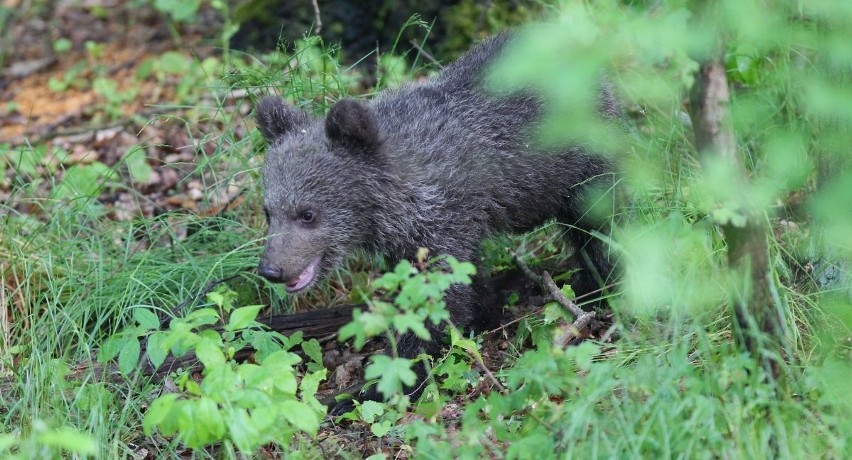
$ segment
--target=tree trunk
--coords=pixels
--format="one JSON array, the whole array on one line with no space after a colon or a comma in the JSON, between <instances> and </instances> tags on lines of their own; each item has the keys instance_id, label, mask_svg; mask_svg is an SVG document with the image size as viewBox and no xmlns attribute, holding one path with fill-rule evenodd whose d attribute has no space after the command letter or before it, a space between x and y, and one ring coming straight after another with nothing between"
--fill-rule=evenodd
<instances>
[{"instance_id":1,"label":"tree trunk","mask_svg":"<svg viewBox=\"0 0 852 460\"><path fill-rule=\"evenodd\" d=\"M739 345L759 360L769 376L775 380L779 378L784 336L783 320L773 301L771 293L771 274L767 242L768 230L763 210L748 207L737 211L746 217L745 224L737 226L731 220L721 226L728 248L728 263L733 272L741 276L742 282L735 287L731 300L734 312L736 337ZM690 98L690 115L694 130L696 146L703 164L713 160L721 159L727 162L733 174L731 185L747 193L748 177L738 157L734 133L730 123L728 86L724 66L718 58L701 64Z\"/></svg>"}]
</instances>

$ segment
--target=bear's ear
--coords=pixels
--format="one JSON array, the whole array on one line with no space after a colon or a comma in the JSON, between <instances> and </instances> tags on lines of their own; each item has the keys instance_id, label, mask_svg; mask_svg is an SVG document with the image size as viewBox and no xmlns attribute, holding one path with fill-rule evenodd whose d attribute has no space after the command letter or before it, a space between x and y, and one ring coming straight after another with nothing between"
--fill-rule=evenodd
<instances>
[{"instance_id":1,"label":"bear's ear","mask_svg":"<svg viewBox=\"0 0 852 460\"><path fill-rule=\"evenodd\" d=\"M367 153L374 152L379 145L380 141L378 125L375 114L370 107L351 99L344 99L337 102L328 112L325 125L326 135L333 146L357 150Z\"/></svg>"},{"instance_id":2,"label":"bear's ear","mask_svg":"<svg viewBox=\"0 0 852 460\"><path fill-rule=\"evenodd\" d=\"M310 122L310 118L308 114L284 102L281 98L274 96L266 96L258 104L256 108L256 118L259 129L268 143L272 143L281 136L293 131L297 128L306 125Z\"/></svg>"}]
</instances>

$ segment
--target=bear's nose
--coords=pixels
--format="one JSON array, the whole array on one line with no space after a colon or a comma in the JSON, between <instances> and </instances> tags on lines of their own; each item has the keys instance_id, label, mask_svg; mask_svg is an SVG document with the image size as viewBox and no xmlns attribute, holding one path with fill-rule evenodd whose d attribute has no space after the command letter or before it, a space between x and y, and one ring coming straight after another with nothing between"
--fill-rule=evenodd
<instances>
[{"instance_id":1,"label":"bear's nose","mask_svg":"<svg viewBox=\"0 0 852 460\"><path fill-rule=\"evenodd\" d=\"M265 264L261 264L258 268L258 273L262 276L268 280L272 282L279 283L284 282L280 270L274 267Z\"/></svg>"}]
</instances>

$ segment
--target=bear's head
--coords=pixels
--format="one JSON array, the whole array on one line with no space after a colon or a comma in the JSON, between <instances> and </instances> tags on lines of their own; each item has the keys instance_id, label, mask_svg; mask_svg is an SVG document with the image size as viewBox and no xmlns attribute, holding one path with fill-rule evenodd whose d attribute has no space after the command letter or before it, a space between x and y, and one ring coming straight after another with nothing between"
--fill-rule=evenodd
<instances>
[{"instance_id":1,"label":"bear's head","mask_svg":"<svg viewBox=\"0 0 852 460\"><path fill-rule=\"evenodd\" d=\"M284 283L287 292L296 292L307 288L342 262L348 252L361 244L369 237L371 217L377 198L375 190L379 186L378 155L382 144L375 114L371 108L353 100L341 100L332 107L324 120L315 118L275 97L265 97L256 107L256 118L260 130L269 145L263 172L264 188L264 209L269 227L265 248L257 272L271 281Z\"/></svg>"}]
</instances>

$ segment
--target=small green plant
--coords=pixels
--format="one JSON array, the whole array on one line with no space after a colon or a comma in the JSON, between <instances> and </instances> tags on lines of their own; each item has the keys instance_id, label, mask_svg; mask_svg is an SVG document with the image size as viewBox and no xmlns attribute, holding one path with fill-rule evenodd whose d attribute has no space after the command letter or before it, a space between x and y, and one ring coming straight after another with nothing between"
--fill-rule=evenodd
<instances>
[{"instance_id":1,"label":"small green plant","mask_svg":"<svg viewBox=\"0 0 852 460\"><path fill-rule=\"evenodd\" d=\"M75 64L69 69L64 72L61 78L51 77L48 80L48 88L54 92L62 92L67 90L72 87L79 89L87 88L88 82L82 75L87 67L87 63L84 61L80 61Z\"/></svg>"},{"instance_id":2,"label":"small green plant","mask_svg":"<svg viewBox=\"0 0 852 460\"><path fill-rule=\"evenodd\" d=\"M356 402L356 406L354 410L342 416L341 419L362 422L368 425L372 434L379 438L385 437L393 430L402 431L396 424L402 417L401 413L388 405L383 403L368 400L363 402Z\"/></svg>"},{"instance_id":3,"label":"small green plant","mask_svg":"<svg viewBox=\"0 0 852 460\"><path fill-rule=\"evenodd\" d=\"M79 90L83 90L89 87L90 82L90 78L85 75L87 70L91 70L96 75L102 79L105 72L105 67L97 61L103 57L106 45L88 39L85 44L86 52L86 60L81 60L63 73L61 78L50 77L47 82L47 88L54 92L60 93L73 87ZM55 52L60 54L70 52L72 44L71 41L65 38L61 38L53 42L53 48Z\"/></svg>"},{"instance_id":4,"label":"small green plant","mask_svg":"<svg viewBox=\"0 0 852 460\"><path fill-rule=\"evenodd\" d=\"M71 50L72 46L72 42L68 39L63 37L58 39L53 42L53 50L58 54L62 54L66 53Z\"/></svg>"},{"instance_id":5,"label":"small green plant","mask_svg":"<svg viewBox=\"0 0 852 460\"><path fill-rule=\"evenodd\" d=\"M403 394L403 387L414 385L417 375L412 369L415 361L399 356L395 346L403 334L410 332L423 339L432 339L426 324L438 325L450 319L444 300L444 293L455 283L469 284L476 268L469 262L460 262L452 256L442 257L425 262L425 252L419 259L424 269L420 270L409 261L403 260L392 271L385 274L374 282L374 289L383 292L385 297L394 297L392 302L379 299L368 300L370 308L364 312L356 309L353 314L353 321L340 329L339 340L354 339L355 348L360 349L368 338L384 335L388 338L392 348L391 355L374 355L365 370L365 379L376 379L377 389L394 405L401 411L409 404L408 397Z\"/></svg>"},{"instance_id":6,"label":"small green plant","mask_svg":"<svg viewBox=\"0 0 852 460\"><path fill-rule=\"evenodd\" d=\"M79 197L97 197L106 182L114 177L115 173L110 167L98 161L87 164L80 164L72 165L64 171L61 182L54 188L52 192L55 197L61 199L72 200Z\"/></svg>"},{"instance_id":7,"label":"small green plant","mask_svg":"<svg viewBox=\"0 0 852 460\"><path fill-rule=\"evenodd\" d=\"M140 145L135 145L128 149L125 155L124 160L131 178L135 182L139 184L147 184L153 173L153 169L148 163L144 147Z\"/></svg>"},{"instance_id":8,"label":"small green plant","mask_svg":"<svg viewBox=\"0 0 852 460\"><path fill-rule=\"evenodd\" d=\"M140 63L136 71L136 79L141 81L153 77L158 83L174 87L175 98L182 102L192 101L218 84L222 68L222 61L215 57L208 57L199 62L189 58L184 54L173 51L167 51L159 56L146 59Z\"/></svg>"},{"instance_id":9,"label":"small green plant","mask_svg":"<svg viewBox=\"0 0 852 460\"><path fill-rule=\"evenodd\" d=\"M131 101L135 98L138 93L138 88L119 88L117 81L107 78L96 78L92 84L93 90L105 100L106 104L104 108L108 116L113 119L116 119L122 115L121 108L122 105Z\"/></svg>"},{"instance_id":10,"label":"small green plant","mask_svg":"<svg viewBox=\"0 0 852 460\"><path fill-rule=\"evenodd\" d=\"M93 62L97 61L104 56L105 47L105 43L99 43L95 41L91 40L87 40L84 45L88 59Z\"/></svg>"},{"instance_id":11,"label":"small green plant","mask_svg":"<svg viewBox=\"0 0 852 460\"><path fill-rule=\"evenodd\" d=\"M160 396L149 407L143 422L143 429L148 436L156 429L164 436L177 435L184 444L195 449L221 442L229 452L235 450L248 454L264 444L275 443L286 448L297 433L316 434L326 408L314 397L320 383L327 373L322 367L320 346L316 340L304 341L299 333L288 338L264 329L255 320L262 306L233 307L235 293L227 289L220 289L206 296L213 306L196 310L181 318L172 319L168 330L160 331L158 316L146 307L135 308L133 313L134 325L110 337L101 349L99 360L105 362L117 357L120 371L128 375L135 370L141 353L141 339L147 337L146 356L155 367L162 364L169 353L181 357L192 350L204 367L202 378L196 382L188 372L179 372L175 378L181 393L167 393ZM297 367L303 359L290 349L299 344L311 361L301 379ZM250 345L255 351L253 362L237 362L236 353ZM209 327L221 323L221 330Z\"/></svg>"}]
</instances>

